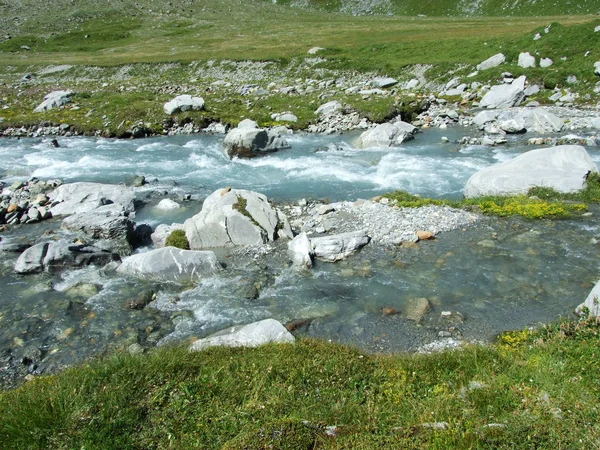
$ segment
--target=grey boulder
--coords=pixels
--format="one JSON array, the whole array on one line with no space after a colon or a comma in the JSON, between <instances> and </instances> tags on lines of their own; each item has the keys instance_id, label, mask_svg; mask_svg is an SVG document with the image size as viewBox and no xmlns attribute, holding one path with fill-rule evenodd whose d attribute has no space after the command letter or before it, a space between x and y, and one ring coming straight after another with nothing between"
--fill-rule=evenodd
<instances>
[{"instance_id":1,"label":"grey boulder","mask_svg":"<svg viewBox=\"0 0 600 450\"><path fill-rule=\"evenodd\" d=\"M525 76L521 76L512 81L512 83L493 86L491 88L480 101L480 107L489 109L500 108L506 108L516 106L520 104L524 97L525 82L526 78Z\"/></svg>"},{"instance_id":2,"label":"grey boulder","mask_svg":"<svg viewBox=\"0 0 600 450\"><path fill-rule=\"evenodd\" d=\"M478 71L483 70L489 69L498 66L506 61L506 56L501 53L499 53L489 58L477 65L477 67L476 67Z\"/></svg>"},{"instance_id":3,"label":"grey boulder","mask_svg":"<svg viewBox=\"0 0 600 450\"><path fill-rule=\"evenodd\" d=\"M330 101L318 107L315 113L318 116L329 116L337 113L341 111L343 107L339 101Z\"/></svg>"},{"instance_id":4,"label":"grey boulder","mask_svg":"<svg viewBox=\"0 0 600 450\"><path fill-rule=\"evenodd\" d=\"M343 260L363 247L370 242L370 238L365 230L350 232L334 235L315 238L310 240L311 244L312 252L316 257L326 261L333 262Z\"/></svg>"},{"instance_id":5,"label":"grey boulder","mask_svg":"<svg viewBox=\"0 0 600 450\"><path fill-rule=\"evenodd\" d=\"M584 315L584 311L589 314L590 317L600 317L600 282L598 282L591 291L585 301L577 307L575 312L580 315Z\"/></svg>"},{"instance_id":6,"label":"grey boulder","mask_svg":"<svg viewBox=\"0 0 600 450\"><path fill-rule=\"evenodd\" d=\"M386 123L380 124L375 127L364 132L360 135L355 144L359 148L388 147L399 146L404 142L414 138L417 128L410 124L400 121L393 123Z\"/></svg>"},{"instance_id":7,"label":"grey boulder","mask_svg":"<svg viewBox=\"0 0 600 450\"><path fill-rule=\"evenodd\" d=\"M256 347L262 345L273 343L294 343L295 339L291 333L279 322L273 319L266 319L261 321L242 326L237 326L228 328L203 339L194 342L190 347L190 351L200 351L210 347L218 346L235 347Z\"/></svg>"},{"instance_id":8,"label":"grey boulder","mask_svg":"<svg viewBox=\"0 0 600 450\"><path fill-rule=\"evenodd\" d=\"M526 194L529 189L535 186L552 188L559 192L567 193L580 191L584 188L587 174L591 172L598 172L596 165L583 147L575 145L565 145L552 148L532 150L518 156L512 160L490 166L477 172L468 180L464 189L464 197L471 198L488 195L507 195Z\"/></svg>"},{"instance_id":9,"label":"grey boulder","mask_svg":"<svg viewBox=\"0 0 600 450\"><path fill-rule=\"evenodd\" d=\"M249 158L283 149L291 148L289 144L278 132L270 130L258 128L255 122L247 120L240 122L239 126L229 131L224 140L224 151L229 158L238 157Z\"/></svg>"},{"instance_id":10,"label":"grey boulder","mask_svg":"<svg viewBox=\"0 0 600 450\"><path fill-rule=\"evenodd\" d=\"M133 190L129 187L118 185L112 185L87 182L75 182L77 183L63 184L49 194L49 197L53 205L50 211L53 216L75 214L88 212L107 204L118 204L122 206L125 211L134 212L134 200L135 196Z\"/></svg>"},{"instance_id":11,"label":"grey boulder","mask_svg":"<svg viewBox=\"0 0 600 450\"><path fill-rule=\"evenodd\" d=\"M164 112L170 115L179 112L193 110L203 110L205 105L204 99L200 97L194 97L190 95L179 95L170 101L164 104Z\"/></svg>"},{"instance_id":12,"label":"grey boulder","mask_svg":"<svg viewBox=\"0 0 600 450\"><path fill-rule=\"evenodd\" d=\"M243 245L259 245L282 237L293 238L292 232L286 216L280 211L272 207L266 196L252 191L233 189L222 189L212 193L204 202L201 212L184 222L184 229L191 249L196 249Z\"/></svg>"},{"instance_id":13,"label":"grey boulder","mask_svg":"<svg viewBox=\"0 0 600 450\"><path fill-rule=\"evenodd\" d=\"M33 112L43 112L63 106L70 102L72 98L73 92L69 91L54 91L44 96L44 101L35 108Z\"/></svg>"},{"instance_id":14,"label":"grey boulder","mask_svg":"<svg viewBox=\"0 0 600 450\"><path fill-rule=\"evenodd\" d=\"M63 240L53 242L46 242L37 244L24 251L17 260L14 267L15 273L24 274L39 273L43 271L54 272L70 267L81 267L93 264L103 266L113 261L117 261L121 258L116 254L93 246L73 244Z\"/></svg>"},{"instance_id":15,"label":"grey boulder","mask_svg":"<svg viewBox=\"0 0 600 450\"><path fill-rule=\"evenodd\" d=\"M76 232L81 232L95 239L121 239L130 240L134 231L135 223L128 217L129 213L119 204L108 204L97 208L89 212L85 212L72 215L64 219L62 223L62 228Z\"/></svg>"},{"instance_id":16,"label":"grey boulder","mask_svg":"<svg viewBox=\"0 0 600 450\"><path fill-rule=\"evenodd\" d=\"M375 77L370 83L371 86L375 88L385 88L393 86L397 84L398 80L395 79L390 77Z\"/></svg>"},{"instance_id":17,"label":"grey boulder","mask_svg":"<svg viewBox=\"0 0 600 450\"><path fill-rule=\"evenodd\" d=\"M213 275L222 269L213 251L195 251L178 249L173 247L165 247L127 257L117 269L119 273L157 282L194 283L209 275Z\"/></svg>"}]
</instances>

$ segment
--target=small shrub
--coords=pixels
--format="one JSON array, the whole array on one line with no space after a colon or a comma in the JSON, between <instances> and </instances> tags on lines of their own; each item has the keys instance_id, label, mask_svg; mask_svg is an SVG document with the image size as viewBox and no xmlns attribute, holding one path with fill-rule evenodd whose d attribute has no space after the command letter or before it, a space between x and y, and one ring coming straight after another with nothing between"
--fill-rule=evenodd
<instances>
[{"instance_id":1,"label":"small shrub","mask_svg":"<svg viewBox=\"0 0 600 450\"><path fill-rule=\"evenodd\" d=\"M165 242L165 246L169 246L181 249L188 250L190 249L190 246L184 230L174 230L167 238Z\"/></svg>"}]
</instances>

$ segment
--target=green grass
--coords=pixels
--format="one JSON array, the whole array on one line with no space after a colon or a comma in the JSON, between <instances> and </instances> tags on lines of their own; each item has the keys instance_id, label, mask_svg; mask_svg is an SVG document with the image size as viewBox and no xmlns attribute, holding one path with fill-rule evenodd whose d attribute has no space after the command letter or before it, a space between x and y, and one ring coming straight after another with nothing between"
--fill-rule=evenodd
<instances>
[{"instance_id":1,"label":"green grass","mask_svg":"<svg viewBox=\"0 0 600 450\"><path fill-rule=\"evenodd\" d=\"M174 230L167 238L165 242L165 246L169 246L181 249L188 250L190 249L190 246L184 230Z\"/></svg>"},{"instance_id":2,"label":"green grass","mask_svg":"<svg viewBox=\"0 0 600 450\"><path fill-rule=\"evenodd\" d=\"M397 191L385 194L384 197L394 201L394 205L401 207L416 208L429 205L446 206L480 211L484 214L502 217L513 216L520 216L531 219L564 219L579 215L587 211L590 203L600 203L600 174L594 173L588 176L586 186L581 192L566 194L560 193L550 188L542 187L531 188L526 195L504 196L487 196L476 198L457 200L423 198L404 191Z\"/></svg>"},{"instance_id":3,"label":"green grass","mask_svg":"<svg viewBox=\"0 0 600 450\"><path fill-rule=\"evenodd\" d=\"M496 346L468 346L464 350L430 355L373 356L345 346L304 339L293 345L270 345L252 349L214 348L201 353L190 353L182 347L156 349L149 354L133 356L121 353L67 370L58 375L38 378L18 389L0 394L0 439L14 449L63 448L107 449L111 448L134 449L200 448L207 449L321 448L326 449L359 448L464 449L471 448L596 448L600 435L597 400L600 396L599 325L593 318L583 322L561 322L533 332L525 331L503 335ZM422 427L423 423L448 422L448 429L438 430ZM338 426L338 437L328 437L325 426Z\"/></svg>"}]
</instances>

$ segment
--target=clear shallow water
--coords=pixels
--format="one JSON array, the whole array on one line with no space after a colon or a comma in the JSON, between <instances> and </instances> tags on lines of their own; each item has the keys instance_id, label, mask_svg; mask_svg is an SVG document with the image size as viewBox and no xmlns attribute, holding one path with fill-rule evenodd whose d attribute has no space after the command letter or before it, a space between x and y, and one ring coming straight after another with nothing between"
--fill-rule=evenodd
<instances>
[{"instance_id":1,"label":"clear shallow water","mask_svg":"<svg viewBox=\"0 0 600 450\"><path fill-rule=\"evenodd\" d=\"M286 267L285 244L251 262L227 250L218 256L228 267L223 276L206 279L192 290L128 280L93 267L53 276L46 274L23 277L11 273L17 255L0 253L0 351L16 365L29 356L37 368L22 368L41 371L53 370L115 347L126 347L135 343L148 347L206 335L227 326L272 317L285 321L308 318L312 323L302 334L361 345L370 350L387 352L412 349L437 339L438 332L452 329L454 336L485 340L504 330L520 328L567 315L583 300L598 276L598 246L591 241L600 235L600 227L595 216L581 221L545 222L489 219L468 231L457 230L414 248L381 249L370 245L349 260L333 264L319 263L310 274L301 275ZM294 135L290 139L293 149L257 159L229 161L221 152L222 137L208 136L176 137L123 141L87 138L60 139L61 148L51 148L46 139L0 140L0 175L5 182L33 177L123 184L139 173L154 181L137 191L142 200L152 194L150 204L137 213L137 220L155 225L180 221L200 211L201 199L219 187L230 186L259 191L278 201L296 201L302 198L357 199L401 188L425 196L459 198L466 180L478 169L509 159L527 149L515 139L509 147L493 148L441 143L441 135L457 140L466 130L452 129L423 132L401 149L354 150L351 145L355 135L334 136ZM412 298L428 297L433 308L420 326L399 315L383 316L383 306L402 311ZM151 206L157 200L154 191L165 192L171 198L187 192L198 198L179 212L160 212ZM3 239L32 241L48 230L59 233L59 220L12 229ZM129 310L128 303L148 288L156 292L156 301L142 311ZM439 316L445 310L461 313L465 322L449 323ZM94 291L77 292L69 288L83 284L96 286ZM600 164L600 152L589 148L592 158ZM482 241L492 239L493 246L480 245Z\"/></svg>"}]
</instances>

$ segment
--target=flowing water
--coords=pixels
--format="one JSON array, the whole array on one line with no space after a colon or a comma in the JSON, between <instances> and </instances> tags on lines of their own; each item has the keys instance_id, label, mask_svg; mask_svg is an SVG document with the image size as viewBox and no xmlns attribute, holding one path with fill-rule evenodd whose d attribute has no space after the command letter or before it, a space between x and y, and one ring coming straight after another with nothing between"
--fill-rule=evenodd
<instances>
[{"instance_id":1,"label":"flowing water","mask_svg":"<svg viewBox=\"0 0 600 450\"><path fill-rule=\"evenodd\" d=\"M6 361L24 361L27 370L34 372L54 370L115 347L121 348L136 344L147 347L204 336L227 326L272 317L284 322L307 318L297 333L359 345L369 350L387 352L414 349L437 339L440 331L469 340L488 340L499 332L552 320L569 313L584 299L598 276L598 247L595 242L600 233L596 210L591 218L568 221L531 221L486 218L470 229L445 233L434 242L423 242L413 248L381 248L369 246L347 260L333 264L318 263L309 274L300 274L287 267L283 243L276 245L270 254L242 258L238 251L222 251L218 256L228 267L223 275L206 279L192 289L144 283L93 267L61 273L19 276L12 272L16 254L0 253L0 349ZM464 135L464 128L425 131L400 149L355 150L351 144L357 135L327 136L299 134L289 137L293 149L250 160L228 160L221 151L222 137L205 135L154 138L142 140L114 140L90 138L59 138L61 148L52 148L46 139L7 139L0 141L0 178L6 182L31 178L126 184L135 175L143 175L151 182L135 191L148 204L136 213L136 222L152 224L180 222L200 211L201 200L216 189L227 186L258 191L277 202L290 203L303 199L356 200L399 189L429 197L460 198L465 182L476 170L511 158L527 149L516 136L506 147L494 148L441 143L442 135L454 140ZM32 241L46 232L59 233L60 219L14 228L2 235L3 239ZM402 314L383 316L382 307L402 311L413 298L428 297L433 309L420 324L407 320ZM187 193L193 198L176 212L161 212L153 207L164 195L176 200ZM128 303L147 289L157 293L155 301L141 311L129 309ZM600 164L600 151L589 148L592 158ZM450 318L440 316L442 311L452 311Z\"/></svg>"}]
</instances>

